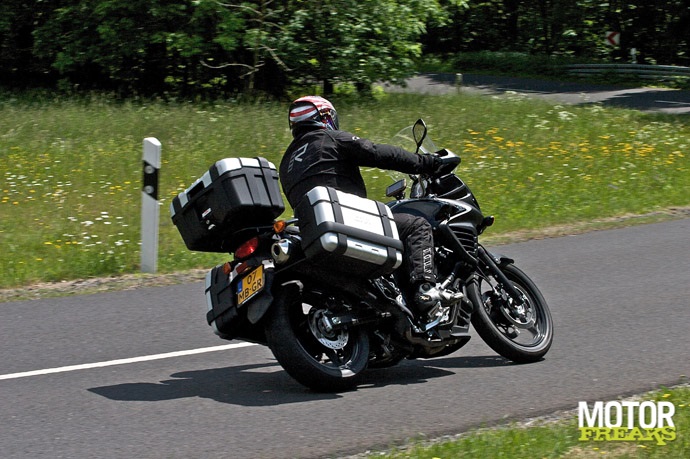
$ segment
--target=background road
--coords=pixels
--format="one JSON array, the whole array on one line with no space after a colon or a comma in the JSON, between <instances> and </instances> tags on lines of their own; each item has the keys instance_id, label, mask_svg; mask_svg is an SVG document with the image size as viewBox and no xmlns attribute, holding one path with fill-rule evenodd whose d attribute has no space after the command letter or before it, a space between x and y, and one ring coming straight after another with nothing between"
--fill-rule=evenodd
<instances>
[{"instance_id":1,"label":"background road","mask_svg":"<svg viewBox=\"0 0 690 459\"><path fill-rule=\"evenodd\" d=\"M556 326L554 346L543 362L516 366L495 355L477 336L458 353L436 360L405 361L396 368L369 371L365 384L355 391L336 394L314 394L291 380L263 347L253 346L111 366L28 376L22 372L209 347L228 344L216 338L206 323L202 283L51 299L0 304L0 414L0 449L3 458L164 457L334 457L422 437L432 437L484 425L577 407L577 401L613 400L618 396L682 382L690 372L690 307L690 260L688 248L690 219L493 247L510 256L535 279L551 306Z\"/></svg>"},{"instance_id":2,"label":"background road","mask_svg":"<svg viewBox=\"0 0 690 459\"><path fill-rule=\"evenodd\" d=\"M515 92L557 103L576 104L590 104L597 103L607 106L614 106L652 112L671 114L690 114L690 91L675 90L660 88L627 88L609 85L595 85L584 82L579 83L537 80L527 78L466 74L462 74L462 85L456 85L456 74L424 74L410 79L406 88L385 85L387 91L397 91L436 94L441 94L459 91L472 94L503 94L507 92Z\"/></svg>"}]
</instances>

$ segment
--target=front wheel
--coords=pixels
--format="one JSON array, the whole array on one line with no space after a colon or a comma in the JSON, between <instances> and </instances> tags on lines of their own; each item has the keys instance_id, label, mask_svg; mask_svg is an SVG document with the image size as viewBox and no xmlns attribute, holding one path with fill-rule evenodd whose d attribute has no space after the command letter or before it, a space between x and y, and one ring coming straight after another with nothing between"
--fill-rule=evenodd
<instances>
[{"instance_id":1,"label":"front wheel","mask_svg":"<svg viewBox=\"0 0 690 459\"><path fill-rule=\"evenodd\" d=\"M345 327L330 329L327 317L330 312L322 303L325 299L318 295L281 292L273 306L266 325L266 333L268 345L275 357L288 374L303 385L320 392L333 392L352 389L359 383L362 373L367 367L369 352L369 343L368 336L360 327Z\"/></svg>"},{"instance_id":2,"label":"front wheel","mask_svg":"<svg viewBox=\"0 0 690 459\"><path fill-rule=\"evenodd\" d=\"M487 268L468 284L468 296L475 306L475 310L472 316L472 324L484 341L495 351L502 356L518 363L528 363L540 360L548 351L553 341L553 323L550 311L543 296L533 281L522 271L512 264L499 267L520 297L513 297L501 285L497 278Z\"/></svg>"}]
</instances>

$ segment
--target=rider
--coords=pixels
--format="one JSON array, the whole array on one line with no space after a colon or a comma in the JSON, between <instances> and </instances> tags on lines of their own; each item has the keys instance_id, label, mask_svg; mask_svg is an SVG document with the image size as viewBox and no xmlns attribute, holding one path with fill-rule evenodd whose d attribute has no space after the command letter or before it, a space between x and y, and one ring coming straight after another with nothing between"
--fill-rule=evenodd
<instances>
[{"instance_id":1,"label":"rider","mask_svg":"<svg viewBox=\"0 0 690 459\"><path fill-rule=\"evenodd\" d=\"M366 198L366 190L359 166L390 169L405 173L416 174L422 173L433 174L442 170L444 165L437 155L418 155L392 145L376 144L339 129L337 112L329 101L319 96L306 96L295 100L289 108L289 123L294 139L287 149L280 164L279 175L284 192L291 206L295 208L308 191L317 186L327 186ZM402 268L410 277L398 276L412 294L420 321L427 322L436 303L447 304L457 301L459 295L438 287L433 264L434 257L432 227L426 219L408 214L396 213L394 217L401 239L404 243L406 256Z\"/></svg>"}]
</instances>

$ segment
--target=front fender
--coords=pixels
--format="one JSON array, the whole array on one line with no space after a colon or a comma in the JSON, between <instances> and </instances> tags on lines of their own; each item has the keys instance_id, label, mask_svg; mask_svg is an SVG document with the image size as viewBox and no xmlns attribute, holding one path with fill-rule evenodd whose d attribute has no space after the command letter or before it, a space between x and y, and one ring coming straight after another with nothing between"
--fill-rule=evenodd
<instances>
[{"instance_id":1,"label":"front fender","mask_svg":"<svg viewBox=\"0 0 690 459\"><path fill-rule=\"evenodd\" d=\"M515 260L503 254L489 251L487 248L480 244L480 248L479 253L483 252L487 254L496 265L501 268L510 264L514 264Z\"/></svg>"},{"instance_id":2,"label":"front fender","mask_svg":"<svg viewBox=\"0 0 690 459\"><path fill-rule=\"evenodd\" d=\"M502 268L510 264L514 264L515 260L503 254L495 253L487 251L487 252L492 258L497 265Z\"/></svg>"},{"instance_id":3,"label":"front fender","mask_svg":"<svg viewBox=\"0 0 690 459\"><path fill-rule=\"evenodd\" d=\"M487 274L495 277L506 291L513 297L518 298L522 295L518 292L514 287L503 271L503 268L510 264L514 263L513 259L503 255L491 253L482 246L480 246L478 250L479 258L486 264L489 271Z\"/></svg>"}]
</instances>

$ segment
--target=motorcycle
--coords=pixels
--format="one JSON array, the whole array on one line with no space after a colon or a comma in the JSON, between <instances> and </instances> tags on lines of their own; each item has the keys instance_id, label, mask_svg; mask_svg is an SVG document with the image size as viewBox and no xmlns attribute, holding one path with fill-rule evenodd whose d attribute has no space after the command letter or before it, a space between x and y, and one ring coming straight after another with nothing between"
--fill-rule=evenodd
<instances>
[{"instance_id":1,"label":"motorcycle","mask_svg":"<svg viewBox=\"0 0 690 459\"><path fill-rule=\"evenodd\" d=\"M208 232L217 243L214 247L205 246L199 250L231 252L233 260L213 268L206 277L207 321L222 339L240 339L268 346L280 365L298 382L316 391L341 391L354 388L361 382L366 369L391 367L406 359L442 357L456 352L471 339L470 325L496 353L514 362L527 363L542 360L552 344L554 327L548 305L535 283L508 256L492 253L479 243L478 238L494 221L494 216L484 216L475 197L467 186L453 171L460 163L460 157L445 149L437 149L429 137L425 123L420 119L413 126L403 129L395 138L413 142L417 153L440 155L444 171L438 176L412 175L409 196L405 178L388 187L386 195L394 199L381 210L382 219L398 212L422 216L430 222L434 231L435 269L442 288L456 293L457 300L450 304L437 304L432 317L422 324L408 306L404 289L396 279L394 269L399 263L399 251L396 262L363 274L363 270L331 257L327 263L309 255L306 234L309 226L302 212L297 214L300 219L274 220L282 209L281 204L263 205L272 208L272 213L254 215L244 224L236 223L231 232L217 232L224 222L217 215L220 204L209 204L212 198L201 198L200 189L217 180L216 173L198 181L171 206L174 221L182 233L181 217L191 201L203 203L194 214ZM249 201L243 212L275 199L260 194ZM263 169L274 173L265 181L269 189L277 183L273 165L258 158ZM369 257L378 250L365 245Z\"/></svg>"}]
</instances>

